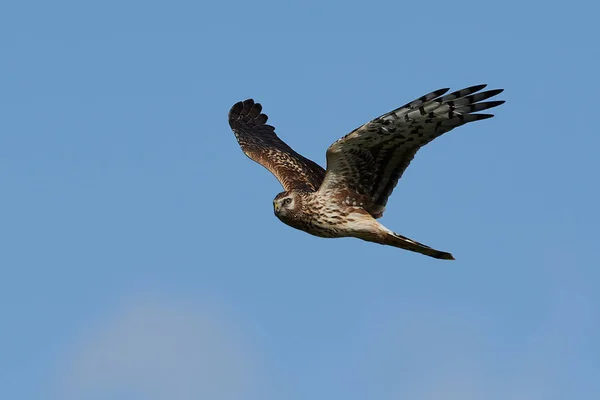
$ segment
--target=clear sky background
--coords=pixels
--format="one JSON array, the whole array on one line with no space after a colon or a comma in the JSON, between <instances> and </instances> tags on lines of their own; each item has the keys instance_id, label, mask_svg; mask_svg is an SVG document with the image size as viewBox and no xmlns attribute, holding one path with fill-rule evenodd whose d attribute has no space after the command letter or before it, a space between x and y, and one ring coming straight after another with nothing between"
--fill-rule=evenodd
<instances>
[{"instance_id":1,"label":"clear sky background","mask_svg":"<svg viewBox=\"0 0 600 400\"><path fill-rule=\"evenodd\" d=\"M509 400L600 399L599 223L600 181L598 110L600 55L597 5L592 2L439 2L176 2L3 2L0 12L0 399L298 400L323 399ZM458 261L448 262L352 239L323 240L285 226L273 216L272 199L281 189L274 176L243 156L227 123L227 111L235 102L251 97L261 102L280 136L301 153L324 165L326 148L350 129L440 86L456 89L480 83L505 89L495 118L456 129L420 151L391 197L382 223L400 233L455 255Z\"/></svg>"}]
</instances>

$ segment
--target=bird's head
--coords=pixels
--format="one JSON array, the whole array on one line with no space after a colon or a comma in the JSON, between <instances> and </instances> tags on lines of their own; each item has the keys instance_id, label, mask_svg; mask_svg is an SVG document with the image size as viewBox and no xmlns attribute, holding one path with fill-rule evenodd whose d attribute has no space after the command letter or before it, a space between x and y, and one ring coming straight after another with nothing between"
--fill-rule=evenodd
<instances>
[{"instance_id":1,"label":"bird's head","mask_svg":"<svg viewBox=\"0 0 600 400\"><path fill-rule=\"evenodd\" d=\"M284 192L278 194L273 201L275 215L279 218L283 220L293 218L297 216L301 211L301 207L302 199L299 193L293 190Z\"/></svg>"}]
</instances>

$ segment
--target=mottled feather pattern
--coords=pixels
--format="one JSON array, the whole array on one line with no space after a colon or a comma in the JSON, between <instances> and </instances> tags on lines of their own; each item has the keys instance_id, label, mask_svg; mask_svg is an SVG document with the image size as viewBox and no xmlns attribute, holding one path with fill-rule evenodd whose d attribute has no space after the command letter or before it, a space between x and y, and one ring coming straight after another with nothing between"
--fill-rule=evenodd
<instances>
[{"instance_id":1,"label":"mottled feather pattern","mask_svg":"<svg viewBox=\"0 0 600 400\"><path fill-rule=\"evenodd\" d=\"M352 237L409 250L440 259L454 260L452 254L437 250L387 229L375 219L383 215L388 199L401 176L421 147L448 131L467 123L492 117L494 115L474 113L501 105L504 101L484 101L502 92L502 89L481 91L486 85L477 85L446 94L449 89L441 89L427 94L405 105L379 117L356 129L331 145L327 151L327 171L294 151L276 135L273 126L266 124L268 118L262 112L262 106L251 99L234 104L229 114L229 122L242 149L248 157L264 166L275 175L284 187L285 191L274 198L274 214L284 223L295 228L320 237Z\"/></svg>"},{"instance_id":2,"label":"mottled feather pattern","mask_svg":"<svg viewBox=\"0 0 600 400\"><path fill-rule=\"evenodd\" d=\"M325 172L319 165L297 153L277 136L273 126L266 124L268 117L262 113L262 106L251 99L236 103L229 112L229 123L242 150L248 157L267 168L281 183L285 190L300 189L316 191L324 178Z\"/></svg>"},{"instance_id":3,"label":"mottled feather pattern","mask_svg":"<svg viewBox=\"0 0 600 400\"><path fill-rule=\"evenodd\" d=\"M502 92L501 89L479 92L487 85L477 85L447 94L449 89L441 89L427 94L399 108L381 116L356 129L334 143L327 151L327 173L321 190L328 191L343 187L353 188L359 193L368 192L371 202L364 208L377 218L382 216L389 197L403 173L421 147L443 134L461 125L493 116L489 114L471 114L475 112L484 110L501 105L504 101L481 102ZM355 173L367 169L369 178L367 188L362 175ZM356 157L366 151L371 154L368 165L362 161L368 158L363 155Z\"/></svg>"}]
</instances>

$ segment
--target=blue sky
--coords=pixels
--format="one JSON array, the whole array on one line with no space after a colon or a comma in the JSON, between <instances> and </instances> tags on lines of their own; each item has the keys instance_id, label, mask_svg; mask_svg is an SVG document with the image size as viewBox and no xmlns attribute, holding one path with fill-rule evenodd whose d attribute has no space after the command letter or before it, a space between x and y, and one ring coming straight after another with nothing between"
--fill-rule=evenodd
<instances>
[{"instance_id":1,"label":"blue sky","mask_svg":"<svg viewBox=\"0 0 600 400\"><path fill-rule=\"evenodd\" d=\"M0 397L8 399L308 399L588 399L600 397L598 209L599 137L595 120L600 59L597 4L577 1L539 5L532 2L349 2L345 3L221 2L105 2L94 4L13 2L0 9L0 244ZM496 118L456 129L420 151L392 195L382 223L400 233L455 255L452 263L352 239L325 240L283 226L273 215L272 199L281 189L275 178L242 154L227 123L227 112L233 103L251 96L261 103L280 136L298 151L323 165L328 144L364 122L441 86L456 89L480 83L505 88Z\"/></svg>"}]
</instances>

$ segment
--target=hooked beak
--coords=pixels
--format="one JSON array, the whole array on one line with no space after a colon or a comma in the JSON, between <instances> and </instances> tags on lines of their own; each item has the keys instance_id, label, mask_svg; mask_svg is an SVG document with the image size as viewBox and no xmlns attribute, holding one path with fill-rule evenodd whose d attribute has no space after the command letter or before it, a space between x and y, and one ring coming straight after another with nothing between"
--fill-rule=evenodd
<instances>
[{"instance_id":1,"label":"hooked beak","mask_svg":"<svg viewBox=\"0 0 600 400\"><path fill-rule=\"evenodd\" d=\"M274 202L274 209L276 213L279 212L280 206L281 205L277 202Z\"/></svg>"}]
</instances>

